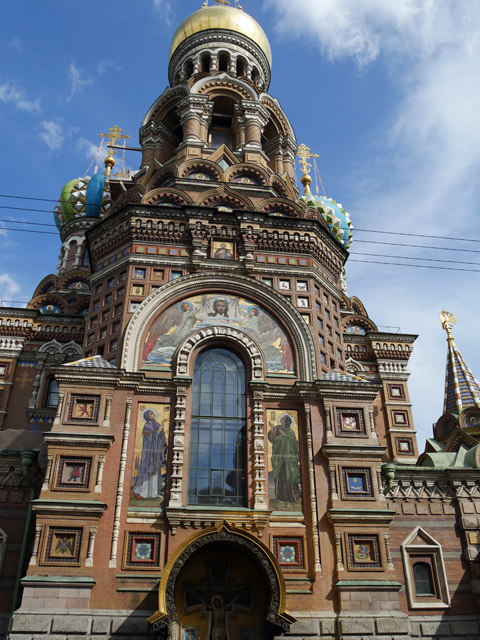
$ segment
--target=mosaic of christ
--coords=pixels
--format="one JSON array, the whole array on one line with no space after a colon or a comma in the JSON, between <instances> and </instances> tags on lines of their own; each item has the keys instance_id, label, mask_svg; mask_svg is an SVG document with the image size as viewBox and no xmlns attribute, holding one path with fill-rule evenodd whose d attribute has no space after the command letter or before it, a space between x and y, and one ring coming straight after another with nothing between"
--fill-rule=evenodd
<instances>
[{"instance_id":1,"label":"mosaic of christ","mask_svg":"<svg viewBox=\"0 0 480 640\"><path fill-rule=\"evenodd\" d=\"M251 301L234 296L225 296L219 293L186 298L170 307L159 316L151 328L144 345L142 368L165 370L171 369L173 355L178 345L191 333L205 327L218 326L227 326L239 329L251 337L263 351L269 373L294 374L295 368L292 350L286 334L275 319L261 307Z\"/></svg>"}]
</instances>

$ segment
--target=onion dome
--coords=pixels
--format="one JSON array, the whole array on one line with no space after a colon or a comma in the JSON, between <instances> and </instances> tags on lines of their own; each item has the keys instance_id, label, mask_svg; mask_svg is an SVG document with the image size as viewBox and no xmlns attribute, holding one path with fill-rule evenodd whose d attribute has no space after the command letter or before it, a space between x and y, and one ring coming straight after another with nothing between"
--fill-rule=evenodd
<instances>
[{"instance_id":1,"label":"onion dome","mask_svg":"<svg viewBox=\"0 0 480 640\"><path fill-rule=\"evenodd\" d=\"M204 6L203 8L193 13L184 20L177 29L171 42L170 51L170 59L175 51L186 39L195 34L200 32L214 29L234 31L247 37L256 43L264 53L271 68L272 58L270 45L266 35L260 25L240 8L227 6Z\"/></svg>"},{"instance_id":2,"label":"onion dome","mask_svg":"<svg viewBox=\"0 0 480 640\"><path fill-rule=\"evenodd\" d=\"M300 199L309 207L317 209L326 222L332 235L348 250L353 238L353 226L348 212L344 209L342 205L338 203L334 200L325 196L317 196L307 191Z\"/></svg>"},{"instance_id":3,"label":"onion dome","mask_svg":"<svg viewBox=\"0 0 480 640\"><path fill-rule=\"evenodd\" d=\"M67 221L80 217L86 216L99 218L103 218L111 205L111 201L110 192L107 175L102 175L96 174L92 177L77 178L67 182L63 188L59 199L54 211L54 221L59 231Z\"/></svg>"}]
</instances>

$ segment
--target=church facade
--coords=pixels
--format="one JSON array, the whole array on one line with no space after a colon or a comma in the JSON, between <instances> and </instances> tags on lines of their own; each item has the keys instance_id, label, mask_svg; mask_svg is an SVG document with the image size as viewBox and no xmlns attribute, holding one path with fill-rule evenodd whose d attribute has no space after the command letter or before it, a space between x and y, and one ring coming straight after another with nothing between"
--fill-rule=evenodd
<instances>
[{"instance_id":1,"label":"church facade","mask_svg":"<svg viewBox=\"0 0 480 640\"><path fill-rule=\"evenodd\" d=\"M419 458L408 392L408 362L416 335L380 332L359 299L348 295L344 269L353 232L349 216L336 201L310 193L309 148L298 146L293 127L277 99L269 94L272 50L261 27L239 7L208 4L181 23L172 40L168 70L169 86L148 110L140 128L141 163L134 175L112 174L121 130L112 128L104 173L67 182L54 212L62 243L57 272L43 279L26 309L2 309L0 364L0 498L2 502L0 595L5 631L12 640L127 637L178 640L267 640L277 637L339 639L475 638L479 636L480 558L480 387L452 341L452 316L442 315L449 341L444 414ZM293 178L297 152L303 168L303 196Z\"/></svg>"}]
</instances>

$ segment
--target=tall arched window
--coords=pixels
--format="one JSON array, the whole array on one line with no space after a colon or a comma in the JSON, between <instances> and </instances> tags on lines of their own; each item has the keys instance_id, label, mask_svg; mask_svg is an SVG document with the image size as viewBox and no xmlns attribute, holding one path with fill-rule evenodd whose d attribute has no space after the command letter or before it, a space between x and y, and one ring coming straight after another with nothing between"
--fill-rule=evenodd
<instances>
[{"instance_id":1,"label":"tall arched window","mask_svg":"<svg viewBox=\"0 0 480 640\"><path fill-rule=\"evenodd\" d=\"M57 408L59 401L59 390L58 383L55 378L49 378L46 396L46 407L53 408Z\"/></svg>"},{"instance_id":2,"label":"tall arched window","mask_svg":"<svg viewBox=\"0 0 480 640\"><path fill-rule=\"evenodd\" d=\"M241 360L233 353L224 349L212 349L202 353L197 359L194 366L190 450L189 487L189 505L245 506L246 498L246 419L245 368Z\"/></svg>"}]
</instances>

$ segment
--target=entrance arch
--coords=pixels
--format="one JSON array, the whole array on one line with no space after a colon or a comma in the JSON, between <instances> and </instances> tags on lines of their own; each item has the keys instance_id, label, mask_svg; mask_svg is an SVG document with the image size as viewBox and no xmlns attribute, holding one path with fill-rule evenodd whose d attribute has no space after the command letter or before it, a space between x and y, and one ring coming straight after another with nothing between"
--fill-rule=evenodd
<instances>
[{"instance_id":1,"label":"entrance arch","mask_svg":"<svg viewBox=\"0 0 480 640\"><path fill-rule=\"evenodd\" d=\"M269 640L282 631L287 631L295 619L285 609L285 585L281 569L271 551L250 532L235 529L225 522L195 534L185 541L170 559L162 573L159 589L159 610L148 620L153 624L154 630L168 632L168 640L236 640L241 637L247 640Z\"/></svg>"}]
</instances>

